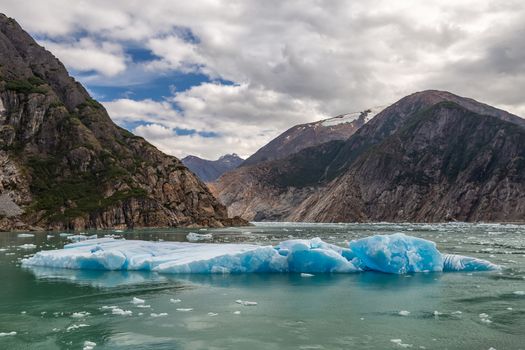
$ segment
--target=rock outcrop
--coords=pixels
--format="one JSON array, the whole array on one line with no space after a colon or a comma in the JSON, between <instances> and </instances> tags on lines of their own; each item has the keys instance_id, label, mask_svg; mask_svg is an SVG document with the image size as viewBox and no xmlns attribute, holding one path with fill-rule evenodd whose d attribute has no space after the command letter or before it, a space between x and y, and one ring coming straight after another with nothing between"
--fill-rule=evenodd
<instances>
[{"instance_id":1,"label":"rock outcrop","mask_svg":"<svg viewBox=\"0 0 525 350\"><path fill-rule=\"evenodd\" d=\"M112 122L103 106L91 98L85 89L69 75L63 65L49 52L40 46L12 19L0 14L0 126L0 229L68 229L177 226L220 226L245 223L241 220L228 218L226 208L215 199L204 184L177 159L162 153L143 139L117 126Z\"/></svg>"},{"instance_id":2,"label":"rock outcrop","mask_svg":"<svg viewBox=\"0 0 525 350\"><path fill-rule=\"evenodd\" d=\"M256 166L233 178L223 176L216 185L216 191L232 213L238 213L248 218L325 222L379 221L404 221L425 222L448 221L525 221L525 120L506 112L472 100L441 91L425 91L408 96L381 112L346 141L336 141L303 150L286 158ZM281 206L281 213L270 210L282 198L288 198L289 205ZM262 197L257 193L264 193L264 204L253 205Z\"/></svg>"},{"instance_id":3,"label":"rock outcrop","mask_svg":"<svg viewBox=\"0 0 525 350\"><path fill-rule=\"evenodd\" d=\"M238 167L244 160L234 153L221 156L218 160L208 160L200 158L196 156L189 155L181 160L183 164L199 177L199 179L207 183L215 181L226 172L230 171Z\"/></svg>"}]
</instances>

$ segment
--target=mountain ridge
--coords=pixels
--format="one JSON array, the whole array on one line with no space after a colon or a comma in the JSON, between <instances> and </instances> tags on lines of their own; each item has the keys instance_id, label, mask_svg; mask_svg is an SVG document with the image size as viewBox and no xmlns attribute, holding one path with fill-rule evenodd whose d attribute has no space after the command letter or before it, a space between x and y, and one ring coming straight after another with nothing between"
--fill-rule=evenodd
<instances>
[{"instance_id":1,"label":"mountain ridge","mask_svg":"<svg viewBox=\"0 0 525 350\"><path fill-rule=\"evenodd\" d=\"M525 216L525 199L519 195L520 191L507 195L507 200L500 199L502 189L498 185L507 181L517 188L521 188L519 177L508 172L513 170L519 174L517 167L525 158L520 147L524 140L525 120L504 111L445 91L428 90L407 96L384 110L344 142L333 142L303 150L284 159L271 162L259 167L254 166L241 172L226 174L216 185L217 196L228 206L231 213L238 213L249 219L334 222L341 221L447 221L451 220L474 221L486 220L521 221ZM471 189L466 199L453 193L463 193L462 188ZM491 199L492 205L476 205L486 197ZM475 182L475 173L485 174L480 184ZM312 176L311 165L321 163L319 170ZM426 120L425 128L413 128ZM396 212L386 207L389 202ZM257 193L265 193L264 198L258 197ZM490 152L485 151L492 141ZM469 167L478 162L474 170ZM452 183L445 178L451 175ZM435 203L429 207L423 203ZM440 152L445 152L446 157L442 157ZM489 164L497 164L496 169ZM463 124L469 121L468 128ZM513 209L508 203L515 204Z\"/></svg>"},{"instance_id":2,"label":"mountain ridge","mask_svg":"<svg viewBox=\"0 0 525 350\"><path fill-rule=\"evenodd\" d=\"M209 160L191 155L187 156L180 161L186 166L202 180L206 183L214 181L224 174L226 172L237 168L244 160L235 153L227 154L220 157L216 160Z\"/></svg>"}]
</instances>

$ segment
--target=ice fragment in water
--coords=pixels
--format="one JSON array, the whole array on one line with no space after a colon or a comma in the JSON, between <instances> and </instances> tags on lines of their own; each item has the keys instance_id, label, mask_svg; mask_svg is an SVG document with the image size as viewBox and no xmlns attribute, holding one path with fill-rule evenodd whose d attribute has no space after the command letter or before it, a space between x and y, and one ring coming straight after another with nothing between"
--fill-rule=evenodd
<instances>
[{"instance_id":1,"label":"ice fragment in water","mask_svg":"<svg viewBox=\"0 0 525 350\"><path fill-rule=\"evenodd\" d=\"M173 303L180 303L181 301L181 299L170 299L170 302Z\"/></svg>"},{"instance_id":2,"label":"ice fragment in water","mask_svg":"<svg viewBox=\"0 0 525 350\"><path fill-rule=\"evenodd\" d=\"M155 318L160 317L164 317L169 315L166 313L151 313L150 316Z\"/></svg>"},{"instance_id":3,"label":"ice fragment in water","mask_svg":"<svg viewBox=\"0 0 525 350\"><path fill-rule=\"evenodd\" d=\"M81 312L74 312L71 316L71 317L76 318L83 318L88 316L91 314L88 312L83 311Z\"/></svg>"},{"instance_id":4,"label":"ice fragment in water","mask_svg":"<svg viewBox=\"0 0 525 350\"><path fill-rule=\"evenodd\" d=\"M36 236L34 234L26 233L21 233L17 235L17 237L22 238L28 238Z\"/></svg>"},{"instance_id":5,"label":"ice fragment in water","mask_svg":"<svg viewBox=\"0 0 525 350\"><path fill-rule=\"evenodd\" d=\"M456 255L440 253L433 242L401 234L379 235L351 241L348 249L324 242L320 238L286 240L275 246L262 246L251 244L224 244L173 242L154 242L134 240L118 240L111 238L104 238L83 241L66 245L64 249L39 252L33 256L22 260L22 266L41 266L59 268L111 270L138 270L172 274L189 273L221 273L288 272L304 273L303 277L316 273L350 273L369 270L397 274L432 271L484 271L498 269L498 266L484 260Z\"/></svg>"},{"instance_id":6,"label":"ice fragment in water","mask_svg":"<svg viewBox=\"0 0 525 350\"><path fill-rule=\"evenodd\" d=\"M14 336L18 333L14 331L10 331L12 332L0 332L0 337L10 336Z\"/></svg>"},{"instance_id":7,"label":"ice fragment in water","mask_svg":"<svg viewBox=\"0 0 525 350\"><path fill-rule=\"evenodd\" d=\"M193 308L177 308L176 311L183 312L188 312L193 311Z\"/></svg>"},{"instance_id":8,"label":"ice fragment in water","mask_svg":"<svg viewBox=\"0 0 525 350\"><path fill-rule=\"evenodd\" d=\"M189 232L186 237L188 241L193 242L199 241L212 239L213 238L212 234L200 234L192 232Z\"/></svg>"},{"instance_id":9,"label":"ice fragment in water","mask_svg":"<svg viewBox=\"0 0 525 350\"><path fill-rule=\"evenodd\" d=\"M117 307L112 309L112 313L113 315L130 316L132 315L132 311L130 310L124 310Z\"/></svg>"},{"instance_id":10,"label":"ice fragment in water","mask_svg":"<svg viewBox=\"0 0 525 350\"><path fill-rule=\"evenodd\" d=\"M402 310L397 313L401 316L407 316L411 313L410 312L406 310Z\"/></svg>"},{"instance_id":11,"label":"ice fragment in water","mask_svg":"<svg viewBox=\"0 0 525 350\"><path fill-rule=\"evenodd\" d=\"M135 297L134 296L131 302L131 303L136 304L144 304L145 302L145 300Z\"/></svg>"},{"instance_id":12,"label":"ice fragment in water","mask_svg":"<svg viewBox=\"0 0 525 350\"><path fill-rule=\"evenodd\" d=\"M84 344L83 350L93 350L94 348L97 344L94 342L89 341L85 341Z\"/></svg>"}]
</instances>

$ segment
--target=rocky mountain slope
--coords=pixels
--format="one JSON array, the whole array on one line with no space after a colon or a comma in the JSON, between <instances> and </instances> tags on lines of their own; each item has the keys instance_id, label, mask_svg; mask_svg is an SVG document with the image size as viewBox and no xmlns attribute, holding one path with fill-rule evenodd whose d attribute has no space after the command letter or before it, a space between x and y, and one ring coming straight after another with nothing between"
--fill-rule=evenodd
<instances>
[{"instance_id":1,"label":"rocky mountain slope","mask_svg":"<svg viewBox=\"0 0 525 350\"><path fill-rule=\"evenodd\" d=\"M0 229L71 229L160 226L220 226L232 224L234 220L228 219L225 207L216 200L205 186L176 158L163 154L143 139L115 125L101 104L91 98L84 88L69 75L63 65L49 52L40 46L12 19L0 14L0 126Z\"/></svg>"},{"instance_id":2,"label":"rocky mountain slope","mask_svg":"<svg viewBox=\"0 0 525 350\"><path fill-rule=\"evenodd\" d=\"M289 129L281 134L244 161L243 166L252 165L260 162L281 159L298 152L303 149L334 140L346 140L385 107L376 107L360 112L350 113L315 122L297 125Z\"/></svg>"},{"instance_id":3,"label":"rocky mountain slope","mask_svg":"<svg viewBox=\"0 0 525 350\"><path fill-rule=\"evenodd\" d=\"M244 160L234 153L221 156L218 160L207 160L191 155L181 159L182 163L198 176L203 182L210 182L214 181L226 172L237 168Z\"/></svg>"},{"instance_id":4,"label":"rocky mountain slope","mask_svg":"<svg viewBox=\"0 0 525 350\"><path fill-rule=\"evenodd\" d=\"M243 172L233 172L222 177L216 186L216 191L232 213L240 214L249 219L329 222L368 221L407 221L428 222L458 220L463 221L525 221L525 120L496 108L442 91L424 91L406 97L384 110L346 141L335 141L301 151L286 158L245 168Z\"/></svg>"}]
</instances>

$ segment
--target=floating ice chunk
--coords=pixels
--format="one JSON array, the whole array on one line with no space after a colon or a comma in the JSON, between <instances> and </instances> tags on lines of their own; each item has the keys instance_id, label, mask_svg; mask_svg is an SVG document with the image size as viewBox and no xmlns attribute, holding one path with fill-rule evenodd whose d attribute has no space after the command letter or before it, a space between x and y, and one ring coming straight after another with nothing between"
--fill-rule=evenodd
<instances>
[{"instance_id":1,"label":"floating ice chunk","mask_svg":"<svg viewBox=\"0 0 525 350\"><path fill-rule=\"evenodd\" d=\"M102 310L110 310L118 308L117 306L107 306L105 305L100 308Z\"/></svg>"},{"instance_id":2,"label":"floating ice chunk","mask_svg":"<svg viewBox=\"0 0 525 350\"><path fill-rule=\"evenodd\" d=\"M62 237L66 237L71 236L74 234L68 233L60 233L59 236Z\"/></svg>"},{"instance_id":3,"label":"floating ice chunk","mask_svg":"<svg viewBox=\"0 0 525 350\"><path fill-rule=\"evenodd\" d=\"M35 236L34 234L28 233L21 233L17 235L17 237L22 238L31 238Z\"/></svg>"},{"instance_id":4,"label":"floating ice chunk","mask_svg":"<svg viewBox=\"0 0 525 350\"><path fill-rule=\"evenodd\" d=\"M481 321L481 322L489 324L489 323L493 323L492 322L489 317L489 315L485 313L481 313L480 315L479 313L479 317Z\"/></svg>"},{"instance_id":5,"label":"floating ice chunk","mask_svg":"<svg viewBox=\"0 0 525 350\"><path fill-rule=\"evenodd\" d=\"M146 302L144 301L146 300L135 297L133 297L132 301L130 302L133 304L143 304Z\"/></svg>"},{"instance_id":6,"label":"floating ice chunk","mask_svg":"<svg viewBox=\"0 0 525 350\"><path fill-rule=\"evenodd\" d=\"M240 315L241 313L241 311L234 311L233 314L236 315Z\"/></svg>"},{"instance_id":7,"label":"floating ice chunk","mask_svg":"<svg viewBox=\"0 0 525 350\"><path fill-rule=\"evenodd\" d=\"M151 305L140 304L135 307L139 308L151 308Z\"/></svg>"},{"instance_id":8,"label":"floating ice chunk","mask_svg":"<svg viewBox=\"0 0 525 350\"><path fill-rule=\"evenodd\" d=\"M407 344L402 342L402 339L390 339L391 342L399 346L404 348L408 348L412 347L412 344Z\"/></svg>"},{"instance_id":9,"label":"floating ice chunk","mask_svg":"<svg viewBox=\"0 0 525 350\"><path fill-rule=\"evenodd\" d=\"M450 271L486 271L499 270L500 267L488 261L476 258L459 255L451 254L443 254L443 271L447 272Z\"/></svg>"},{"instance_id":10,"label":"floating ice chunk","mask_svg":"<svg viewBox=\"0 0 525 350\"><path fill-rule=\"evenodd\" d=\"M217 313L209 312L208 315L209 316L211 317L216 316L219 314Z\"/></svg>"},{"instance_id":11,"label":"floating ice chunk","mask_svg":"<svg viewBox=\"0 0 525 350\"><path fill-rule=\"evenodd\" d=\"M407 316L411 313L410 312L406 310L402 310L397 313L401 316Z\"/></svg>"},{"instance_id":12,"label":"floating ice chunk","mask_svg":"<svg viewBox=\"0 0 525 350\"><path fill-rule=\"evenodd\" d=\"M12 331L10 332L0 332L0 337L10 336L14 336L18 333L16 331Z\"/></svg>"},{"instance_id":13,"label":"floating ice chunk","mask_svg":"<svg viewBox=\"0 0 525 350\"><path fill-rule=\"evenodd\" d=\"M89 341L85 341L84 344L83 350L93 350L97 344L94 342Z\"/></svg>"},{"instance_id":14,"label":"floating ice chunk","mask_svg":"<svg viewBox=\"0 0 525 350\"><path fill-rule=\"evenodd\" d=\"M193 232L189 232L186 237L188 241L193 242L199 241L212 239L214 235L210 234L201 234Z\"/></svg>"},{"instance_id":15,"label":"floating ice chunk","mask_svg":"<svg viewBox=\"0 0 525 350\"><path fill-rule=\"evenodd\" d=\"M90 315L90 313L85 311L80 311L82 312L74 312L71 316L71 317L76 318L82 318L86 317Z\"/></svg>"},{"instance_id":16,"label":"floating ice chunk","mask_svg":"<svg viewBox=\"0 0 525 350\"><path fill-rule=\"evenodd\" d=\"M89 327L89 325L85 324L74 324L66 328L66 330L67 332L78 329L86 327Z\"/></svg>"},{"instance_id":17,"label":"floating ice chunk","mask_svg":"<svg viewBox=\"0 0 525 350\"><path fill-rule=\"evenodd\" d=\"M301 273L300 276L303 277L307 278L308 277L314 277L315 275L307 273Z\"/></svg>"},{"instance_id":18,"label":"floating ice chunk","mask_svg":"<svg viewBox=\"0 0 525 350\"><path fill-rule=\"evenodd\" d=\"M348 249L324 242L318 238L307 240L287 240L274 247L249 244L222 244L174 242L154 242L105 238L82 241L66 245L64 249L39 252L33 256L22 260L22 266L41 266L59 268L113 270L141 270L175 274L184 273L240 273L263 272L291 272L304 273L303 277L316 273L348 273L370 270L398 274L414 272L437 271L468 271L497 269L496 265L484 260L440 253L433 242L400 234L381 236L374 236L350 242Z\"/></svg>"},{"instance_id":19,"label":"floating ice chunk","mask_svg":"<svg viewBox=\"0 0 525 350\"><path fill-rule=\"evenodd\" d=\"M173 303L180 303L181 301L181 299L170 299L170 302Z\"/></svg>"},{"instance_id":20,"label":"floating ice chunk","mask_svg":"<svg viewBox=\"0 0 525 350\"><path fill-rule=\"evenodd\" d=\"M82 235L71 235L67 236L67 239L73 242L77 242L94 239L96 239L99 237L95 234L90 236Z\"/></svg>"},{"instance_id":21,"label":"floating ice chunk","mask_svg":"<svg viewBox=\"0 0 525 350\"><path fill-rule=\"evenodd\" d=\"M521 296L525 295L525 291L517 291L513 292L513 294Z\"/></svg>"},{"instance_id":22,"label":"floating ice chunk","mask_svg":"<svg viewBox=\"0 0 525 350\"><path fill-rule=\"evenodd\" d=\"M437 249L435 243L424 239L409 236L400 233L389 235L377 235L357 240L351 241L349 245L351 250L356 257L353 261L357 266L365 270L371 270L389 273L401 274L414 272L437 271L443 271L443 262L441 254Z\"/></svg>"},{"instance_id":23,"label":"floating ice chunk","mask_svg":"<svg viewBox=\"0 0 525 350\"><path fill-rule=\"evenodd\" d=\"M20 249L29 250L37 248L38 247L34 244L24 244L19 246Z\"/></svg>"},{"instance_id":24,"label":"floating ice chunk","mask_svg":"<svg viewBox=\"0 0 525 350\"><path fill-rule=\"evenodd\" d=\"M193 308L177 308L176 311L183 312L188 312L193 311Z\"/></svg>"},{"instance_id":25,"label":"floating ice chunk","mask_svg":"<svg viewBox=\"0 0 525 350\"><path fill-rule=\"evenodd\" d=\"M168 313L151 313L150 316L155 318L168 316Z\"/></svg>"},{"instance_id":26,"label":"floating ice chunk","mask_svg":"<svg viewBox=\"0 0 525 350\"><path fill-rule=\"evenodd\" d=\"M112 313L113 315L130 316L132 315L132 311L130 310L124 310L117 307L112 309Z\"/></svg>"}]
</instances>

